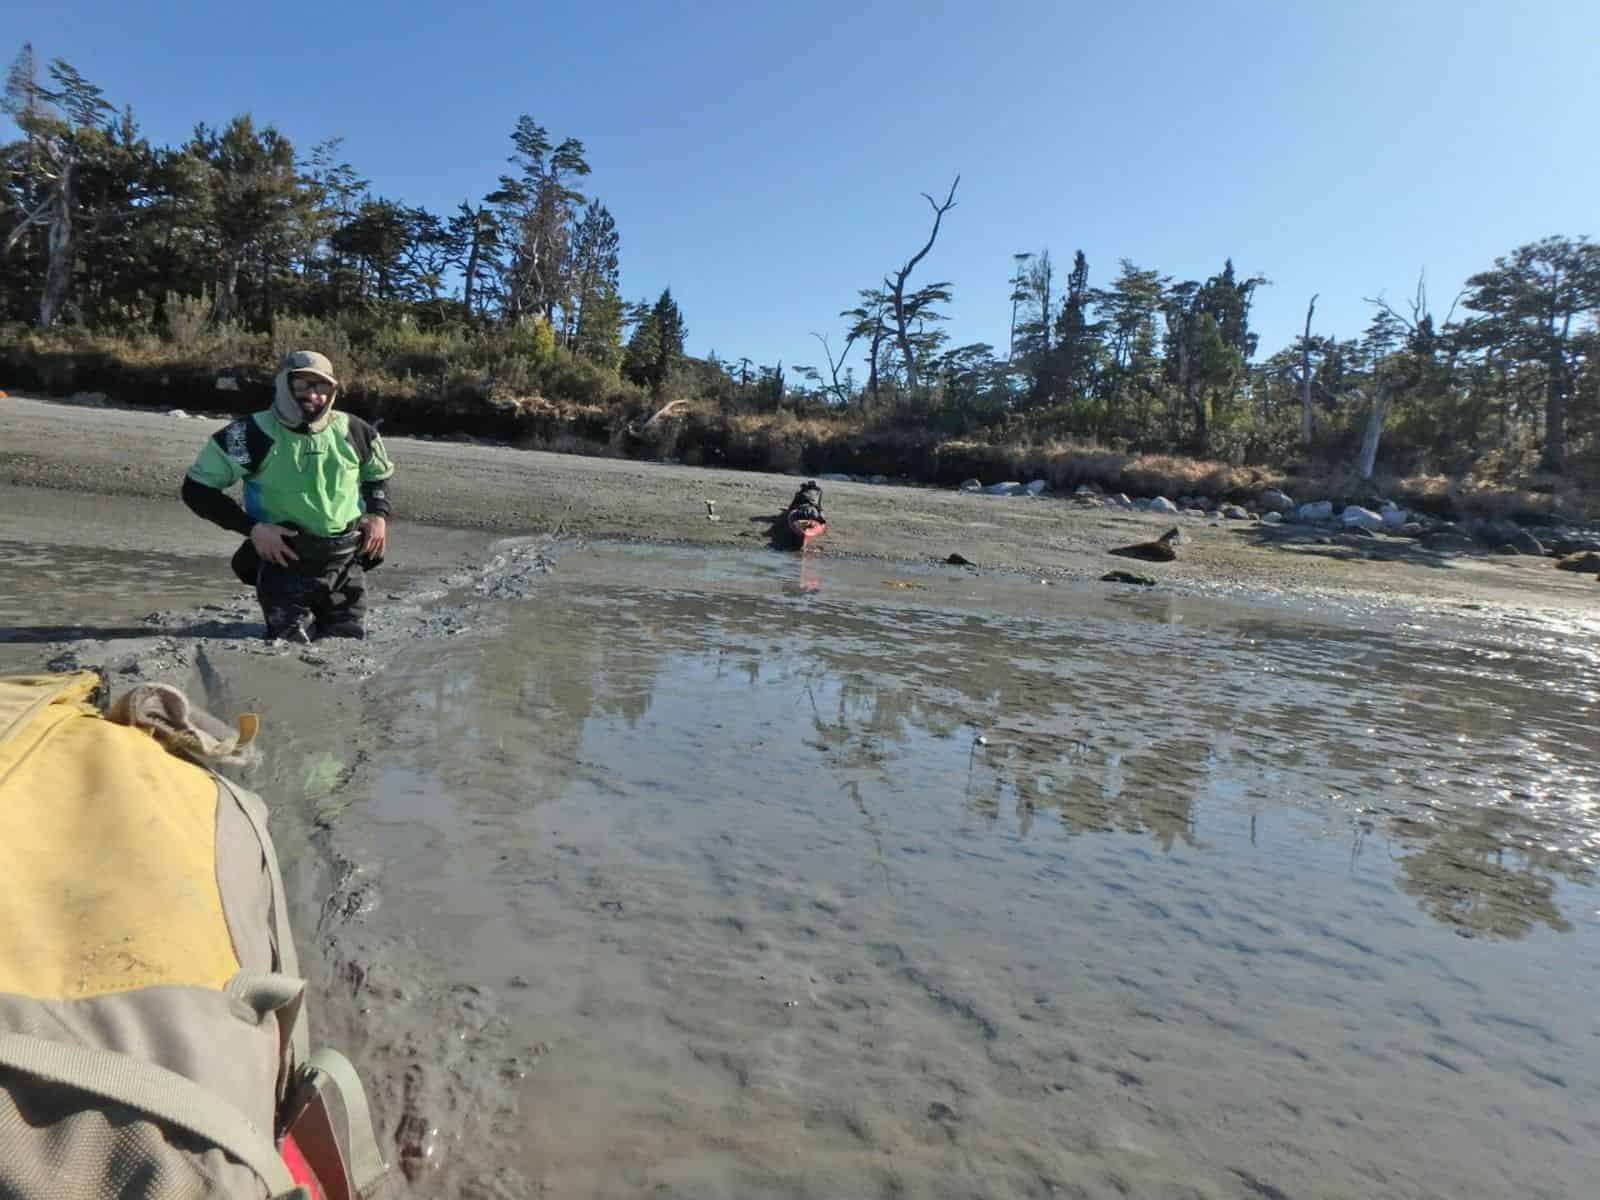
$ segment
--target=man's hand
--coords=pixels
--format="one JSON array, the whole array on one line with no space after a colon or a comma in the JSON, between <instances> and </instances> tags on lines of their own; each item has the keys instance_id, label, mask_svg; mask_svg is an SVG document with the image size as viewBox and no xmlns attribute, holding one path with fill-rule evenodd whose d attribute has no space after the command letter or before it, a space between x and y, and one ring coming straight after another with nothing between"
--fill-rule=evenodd
<instances>
[{"instance_id":1,"label":"man's hand","mask_svg":"<svg viewBox=\"0 0 1600 1200\"><path fill-rule=\"evenodd\" d=\"M358 522L358 527L364 531L365 537L362 546L362 554L372 558L382 558L386 544L386 520L382 515L368 514L361 517Z\"/></svg>"},{"instance_id":2,"label":"man's hand","mask_svg":"<svg viewBox=\"0 0 1600 1200\"><path fill-rule=\"evenodd\" d=\"M294 531L275 525L263 522L255 525L251 530L250 539L261 559L279 566L287 566L298 559L298 555L290 548L289 541L294 535Z\"/></svg>"}]
</instances>

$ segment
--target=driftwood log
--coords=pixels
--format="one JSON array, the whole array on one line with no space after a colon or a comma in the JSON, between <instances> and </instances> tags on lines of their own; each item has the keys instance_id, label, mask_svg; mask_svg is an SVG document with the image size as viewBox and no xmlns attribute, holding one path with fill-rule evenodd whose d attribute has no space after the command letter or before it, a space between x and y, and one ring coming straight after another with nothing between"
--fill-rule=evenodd
<instances>
[{"instance_id":1,"label":"driftwood log","mask_svg":"<svg viewBox=\"0 0 1600 1200\"><path fill-rule=\"evenodd\" d=\"M687 405L687 400L679 399L669 402L652 414L641 423L629 423L624 426L625 432L634 437L641 437L660 421L678 411Z\"/></svg>"},{"instance_id":2,"label":"driftwood log","mask_svg":"<svg viewBox=\"0 0 1600 1200\"><path fill-rule=\"evenodd\" d=\"M1114 555L1156 562L1169 562L1177 559L1177 546L1182 536L1179 528L1175 527L1156 540L1112 549L1110 553Z\"/></svg>"}]
</instances>

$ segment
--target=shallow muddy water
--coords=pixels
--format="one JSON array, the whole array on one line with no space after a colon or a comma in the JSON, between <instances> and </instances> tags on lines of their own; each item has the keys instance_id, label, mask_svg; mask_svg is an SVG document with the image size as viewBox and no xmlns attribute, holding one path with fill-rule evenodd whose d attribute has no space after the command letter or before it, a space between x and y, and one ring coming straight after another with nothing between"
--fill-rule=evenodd
<instances>
[{"instance_id":1,"label":"shallow muddy water","mask_svg":"<svg viewBox=\"0 0 1600 1200\"><path fill-rule=\"evenodd\" d=\"M468 633L399 650L362 701L380 744L327 821L369 885L356 991L365 1010L354 1049L379 1071L406 1069L407 1104L440 1128L438 1189L488 1195L640 1196L1087 1195L1287 1197L1585 1195L1600 1163L1599 893L1600 782L1593 725L1600 665L1583 632L1505 622L1447 626L1379 611L1314 614L1124 589L1049 587L976 575L769 556L597 548L569 550L516 600L453 593L442 606L474 606Z\"/></svg>"},{"instance_id":2,"label":"shallow muddy water","mask_svg":"<svg viewBox=\"0 0 1600 1200\"><path fill-rule=\"evenodd\" d=\"M266 654L222 563L16 543L0 583L0 668L37 669L77 625L99 636L84 662L150 643L175 665L199 635L238 705L263 712L270 763L262 776L318 990L315 1027L350 1053L371 1081L385 1136L400 1131L417 1195L718 1196L1562 1197L1588 1195L1600 1163L1600 890L1599 656L1594 629L1505 611L1440 615L1357 603L1316 609L1097 585L1048 587L1018 577L762 554L517 544L437 578L404 567L383 578L369 644ZM137 615L223 591L226 603L162 615L152 643ZM53 611L44 579L69 581Z\"/></svg>"}]
</instances>

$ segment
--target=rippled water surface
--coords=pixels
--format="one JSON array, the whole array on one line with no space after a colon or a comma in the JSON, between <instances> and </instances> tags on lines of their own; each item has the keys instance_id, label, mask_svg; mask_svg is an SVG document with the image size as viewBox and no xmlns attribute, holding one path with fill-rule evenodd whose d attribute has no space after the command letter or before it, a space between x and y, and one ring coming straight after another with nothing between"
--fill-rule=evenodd
<instances>
[{"instance_id":1,"label":"rippled water surface","mask_svg":"<svg viewBox=\"0 0 1600 1200\"><path fill-rule=\"evenodd\" d=\"M226 566L175 554L122 552L90 547L61 547L0 539L0 641L56 641L68 636L121 637L143 636L149 633L138 621L154 608L205 603L232 589Z\"/></svg>"},{"instance_id":2,"label":"rippled water surface","mask_svg":"<svg viewBox=\"0 0 1600 1200\"><path fill-rule=\"evenodd\" d=\"M1600 1167L1600 944L1595 871L1600 852L1595 645L1582 630L1372 613L1318 614L1100 587L1073 589L869 565L601 548L569 553L529 598L489 606L474 633L407 651L365 703L386 743L369 791L339 821L371 848L386 898L376 919L403 928L446 978L494 1001L469 1035L479 1059L505 1068L476 1095L481 1140L456 1151L496 1164L506 1189L541 1183L561 1195L1542 1196L1586 1196Z\"/></svg>"}]
</instances>

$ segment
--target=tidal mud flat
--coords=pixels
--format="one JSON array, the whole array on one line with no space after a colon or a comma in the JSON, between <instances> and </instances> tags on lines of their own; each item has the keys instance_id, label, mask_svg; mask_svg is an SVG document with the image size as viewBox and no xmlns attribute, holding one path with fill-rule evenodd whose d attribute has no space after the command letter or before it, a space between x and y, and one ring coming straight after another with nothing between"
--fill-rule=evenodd
<instances>
[{"instance_id":1,"label":"tidal mud flat","mask_svg":"<svg viewBox=\"0 0 1600 1200\"><path fill-rule=\"evenodd\" d=\"M1061 506L1002 509L973 498L843 485L829 493L835 534L904 507L857 543L803 562L751 543L649 546L589 537L619 517L568 517L562 536L523 538L400 523L368 643L268 651L224 560L233 543L165 499L9 487L0 492L0 669L99 664L118 679L168 678L225 712L261 711L268 759L251 783L269 799L318 993L317 1034L348 1049L371 1079L381 1123L420 1195L1581 1196L1599 1163L1596 891L1599 661L1583 583L1497 561L1449 568L1370 563L1417 587L1269 587L1270 566L1209 566L1204 542L1151 592L1095 582L1106 546L1155 521L1076 528ZM685 471L636 487L634 464L578 464L609 488L596 504L668 511L714 485L785 497L792 480ZM550 458L491 471L478 500L514 499ZM978 569L933 566L954 538L1004 548ZM417 461L414 487L462 486Z\"/></svg>"}]
</instances>

